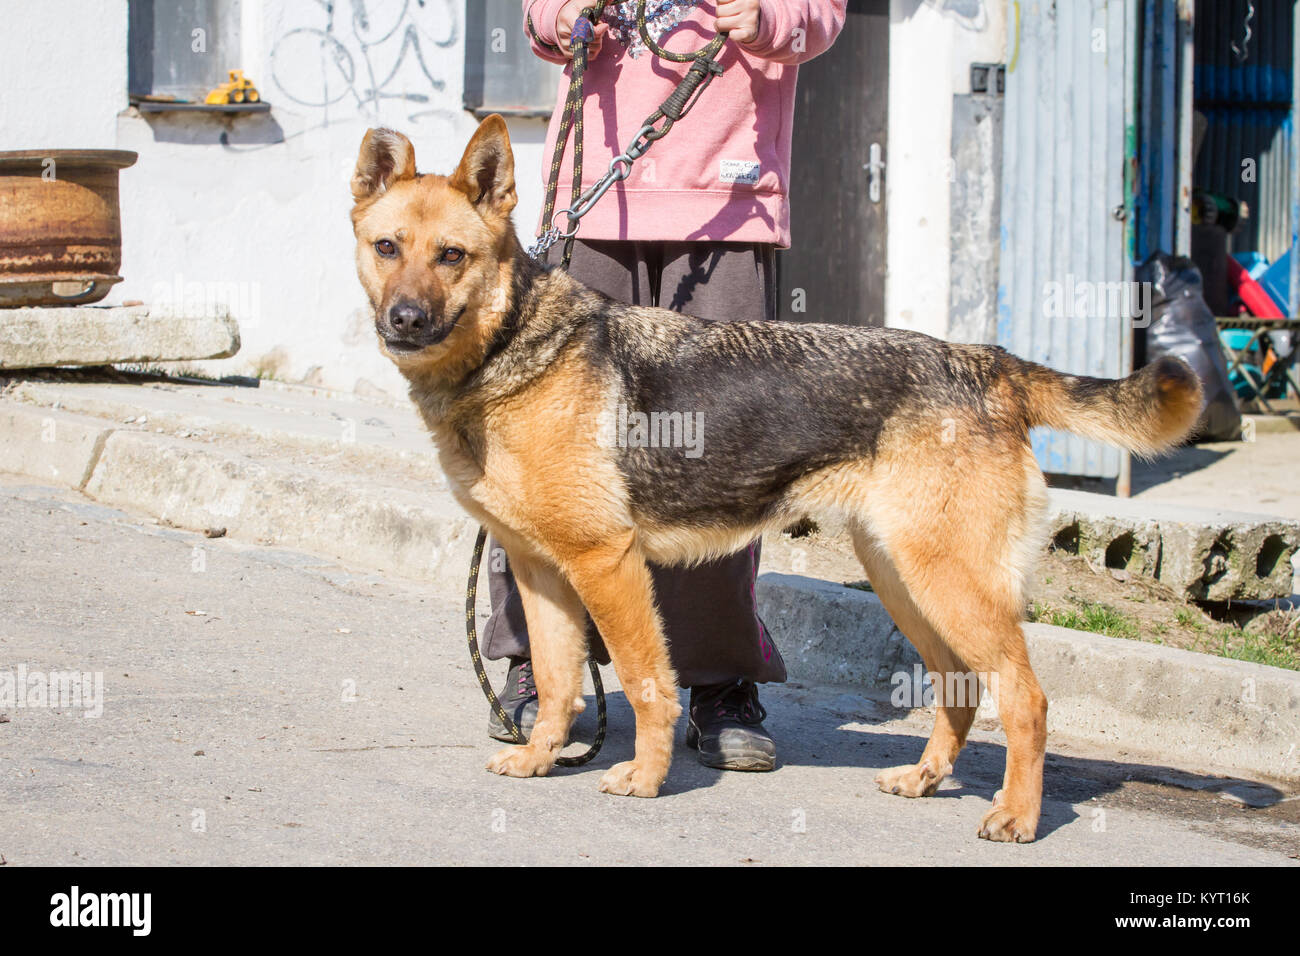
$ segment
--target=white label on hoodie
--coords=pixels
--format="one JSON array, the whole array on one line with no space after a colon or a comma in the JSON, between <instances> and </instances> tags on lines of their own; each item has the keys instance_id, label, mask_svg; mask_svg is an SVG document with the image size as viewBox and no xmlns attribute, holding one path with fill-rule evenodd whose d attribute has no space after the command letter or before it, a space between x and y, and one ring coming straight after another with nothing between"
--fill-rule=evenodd
<instances>
[{"instance_id":1,"label":"white label on hoodie","mask_svg":"<svg viewBox=\"0 0 1300 956\"><path fill-rule=\"evenodd\" d=\"M719 181L726 183L739 183L753 185L758 183L761 169L759 161L728 159L721 159Z\"/></svg>"}]
</instances>

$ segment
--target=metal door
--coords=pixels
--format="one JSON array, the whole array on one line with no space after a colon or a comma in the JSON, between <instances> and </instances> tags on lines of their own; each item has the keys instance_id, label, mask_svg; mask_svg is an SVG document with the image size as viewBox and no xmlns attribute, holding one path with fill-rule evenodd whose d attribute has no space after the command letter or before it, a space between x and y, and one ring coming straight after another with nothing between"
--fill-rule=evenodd
<instances>
[{"instance_id":1,"label":"metal door","mask_svg":"<svg viewBox=\"0 0 1300 956\"><path fill-rule=\"evenodd\" d=\"M1003 145L1001 250L998 298L998 343L1017 355L1066 372L1108 377L1126 375L1131 361L1131 307L1138 290L1133 288L1128 226L1133 214L1138 131L1134 120L1136 0L1011 0L1008 5L1008 52ZM1126 460L1117 449L1058 432L1036 428L1031 440L1040 465L1047 472L1117 479Z\"/></svg>"},{"instance_id":2,"label":"metal door","mask_svg":"<svg viewBox=\"0 0 1300 956\"><path fill-rule=\"evenodd\" d=\"M830 50L800 67L794 123L790 196L792 211L792 248L778 255L780 290L779 317L786 320L882 326L884 322L884 291L886 260L886 206L889 1L885 0L850 0L845 26Z\"/></svg>"}]
</instances>

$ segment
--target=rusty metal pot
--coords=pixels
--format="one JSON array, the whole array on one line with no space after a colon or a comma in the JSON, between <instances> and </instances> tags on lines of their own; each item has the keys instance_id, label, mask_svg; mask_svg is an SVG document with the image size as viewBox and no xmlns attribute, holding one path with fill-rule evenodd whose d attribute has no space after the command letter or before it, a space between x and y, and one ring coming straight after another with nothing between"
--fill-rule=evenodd
<instances>
[{"instance_id":1,"label":"rusty metal pot","mask_svg":"<svg viewBox=\"0 0 1300 956\"><path fill-rule=\"evenodd\" d=\"M111 150L30 150L0 152L0 307L82 304L100 301L122 277L116 274L121 264L121 231L117 172L136 163L136 152Z\"/></svg>"}]
</instances>

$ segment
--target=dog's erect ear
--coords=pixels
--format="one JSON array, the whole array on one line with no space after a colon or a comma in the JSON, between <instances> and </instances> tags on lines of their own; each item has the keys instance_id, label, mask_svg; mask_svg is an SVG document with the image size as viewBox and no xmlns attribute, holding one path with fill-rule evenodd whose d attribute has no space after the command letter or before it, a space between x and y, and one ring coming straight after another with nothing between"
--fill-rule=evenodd
<instances>
[{"instance_id":1,"label":"dog's erect ear","mask_svg":"<svg viewBox=\"0 0 1300 956\"><path fill-rule=\"evenodd\" d=\"M484 119L468 145L458 167L451 177L451 185L466 194L470 200L483 211L489 211L498 216L507 216L517 203L513 156L506 124L501 115L493 114Z\"/></svg>"},{"instance_id":2,"label":"dog's erect ear","mask_svg":"<svg viewBox=\"0 0 1300 956\"><path fill-rule=\"evenodd\" d=\"M416 170L413 146L407 137L393 130L379 128L368 130L363 140L351 184L352 195L357 203L382 193L396 182L415 177Z\"/></svg>"}]
</instances>

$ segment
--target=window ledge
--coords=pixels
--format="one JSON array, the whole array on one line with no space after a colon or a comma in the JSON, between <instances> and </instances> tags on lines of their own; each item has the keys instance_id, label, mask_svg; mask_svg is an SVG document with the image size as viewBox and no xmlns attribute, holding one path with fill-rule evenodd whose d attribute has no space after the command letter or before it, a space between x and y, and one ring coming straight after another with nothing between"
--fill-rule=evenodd
<instances>
[{"instance_id":1,"label":"window ledge","mask_svg":"<svg viewBox=\"0 0 1300 956\"><path fill-rule=\"evenodd\" d=\"M144 100L132 100L132 105L141 113L190 112L217 114L263 113L271 111L271 104L264 101L252 103L226 104L188 103Z\"/></svg>"},{"instance_id":2,"label":"window ledge","mask_svg":"<svg viewBox=\"0 0 1300 956\"><path fill-rule=\"evenodd\" d=\"M494 113L499 114L506 118L523 118L550 119L554 110L550 108L528 107L505 107L467 106L466 109L470 111L477 119L481 120Z\"/></svg>"}]
</instances>

